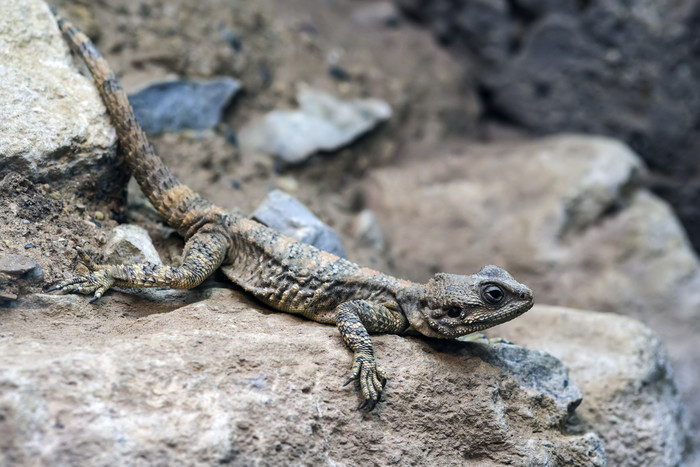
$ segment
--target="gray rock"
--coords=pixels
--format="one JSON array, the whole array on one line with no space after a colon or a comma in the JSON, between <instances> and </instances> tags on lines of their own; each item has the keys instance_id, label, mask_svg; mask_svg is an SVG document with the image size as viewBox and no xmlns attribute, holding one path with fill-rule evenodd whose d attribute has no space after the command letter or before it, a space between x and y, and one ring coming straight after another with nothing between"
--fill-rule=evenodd
<instances>
[{"instance_id":1,"label":"gray rock","mask_svg":"<svg viewBox=\"0 0 700 467\"><path fill-rule=\"evenodd\" d=\"M480 63L469 68L477 73L486 109L541 134L571 131L608 135L625 140L661 176L653 179L655 189L676 208L696 248L700 248L700 167L697 163L700 141L700 63L698 35L700 23L700 3L687 1L616 0L576 2L572 0L480 0L450 1L396 0L408 14L430 26L441 39Z\"/></svg>"},{"instance_id":2,"label":"gray rock","mask_svg":"<svg viewBox=\"0 0 700 467\"><path fill-rule=\"evenodd\" d=\"M268 226L284 234L303 242L345 258L346 253L338 236L330 227L321 221L304 205L290 195L278 189L270 191L265 199L253 213L251 217Z\"/></svg>"},{"instance_id":3,"label":"gray rock","mask_svg":"<svg viewBox=\"0 0 700 467\"><path fill-rule=\"evenodd\" d=\"M598 313L537 305L520 319L509 322L494 329L492 333L533 349L544 351L560 359L569 369L572 379L583 392L583 401L576 411L574 431L595 431L603 440L609 465L638 465L671 466L683 465L687 438L687 422L666 350L658 335L638 321L612 313Z\"/></svg>"},{"instance_id":4,"label":"gray rock","mask_svg":"<svg viewBox=\"0 0 700 467\"><path fill-rule=\"evenodd\" d=\"M116 137L96 89L91 81L78 73L47 5L41 0L8 0L0 2L0 116L0 179L10 172L21 173L34 182L49 183L54 190L69 186L73 189L78 185L84 193L94 191L99 196L120 197L125 179L123 171L117 169Z\"/></svg>"},{"instance_id":5,"label":"gray rock","mask_svg":"<svg viewBox=\"0 0 700 467\"><path fill-rule=\"evenodd\" d=\"M12 254L0 254L0 273L16 276L22 275L39 267L34 259L28 256Z\"/></svg>"},{"instance_id":6,"label":"gray rock","mask_svg":"<svg viewBox=\"0 0 700 467\"><path fill-rule=\"evenodd\" d=\"M262 153L276 156L282 161L289 164L298 163L315 153L321 151L333 151L347 145L391 116L391 109L386 102L376 99L357 99L342 101L330 95L304 86L296 96L301 109L295 111L275 110L247 124L239 133L239 140L243 151L249 153Z\"/></svg>"},{"instance_id":7,"label":"gray rock","mask_svg":"<svg viewBox=\"0 0 700 467\"><path fill-rule=\"evenodd\" d=\"M123 224L113 229L106 245L104 249L105 263L110 264L132 264L148 262L148 263L163 264L157 252L147 231L141 227L135 225Z\"/></svg>"},{"instance_id":8,"label":"gray rock","mask_svg":"<svg viewBox=\"0 0 700 467\"><path fill-rule=\"evenodd\" d=\"M129 96L130 101L134 109L135 114L144 131L148 133L172 132L187 129L207 129L216 126L221 120L222 112L241 87L239 81L226 77L204 81L190 81L182 80L162 82L153 84Z\"/></svg>"},{"instance_id":9,"label":"gray rock","mask_svg":"<svg viewBox=\"0 0 700 467\"><path fill-rule=\"evenodd\" d=\"M436 270L457 273L472 273L485 264L497 264L509 270L519 280L533 288L538 302L584 309L623 312L644 322L666 339L683 399L688 407L695 440L700 438L700 400L695 395L700 379L697 369L700 351L696 343L700 330L700 263L677 219L666 204L638 185L642 167L638 158L620 143L601 137L561 136L528 143L474 146L462 157L442 158L440 165L431 160L396 169L382 169L373 173L366 184L367 207L375 211L400 276L423 282Z\"/></svg>"},{"instance_id":10,"label":"gray rock","mask_svg":"<svg viewBox=\"0 0 700 467\"><path fill-rule=\"evenodd\" d=\"M373 414L358 413L358 389L340 387L350 371L351 357L335 328L286 314L254 308L233 289L214 289L208 299L164 312L132 316L133 304L112 300L98 313L82 299L58 309L45 305L25 310L17 306L0 324L0 377L0 464L122 465L138 458L149 464L318 465L351 462L361 465L445 465L469 462L486 465L604 465L605 457L600 439L593 434L572 435L562 430L570 416L563 401L581 396L574 383L560 387L567 370L555 359L540 352L510 346L452 342L391 335L374 335L377 354L390 376L384 400ZM524 383L522 372L510 373L517 360L525 368L549 368L537 374L538 384ZM99 339L85 329L99 329Z\"/></svg>"}]
</instances>

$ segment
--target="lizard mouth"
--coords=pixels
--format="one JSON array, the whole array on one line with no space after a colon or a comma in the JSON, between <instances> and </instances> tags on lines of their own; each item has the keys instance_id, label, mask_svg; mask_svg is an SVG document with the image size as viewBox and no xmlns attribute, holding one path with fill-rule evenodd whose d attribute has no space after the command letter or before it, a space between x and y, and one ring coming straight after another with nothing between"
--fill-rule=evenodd
<instances>
[{"instance_id":1,"label":"lizard mouth","mask_svg":"<svg viewBox=\"0 0 700 467\"><path fill-rule=\"evenodd\" d=\"M441 310L438 316L431 316L432 312L426 315L426 320L431 328L443 337L449 338L456 337L480 331L494 326L510 320L528 311L534 304L533 300L528 300L530 301L513 303L499 310L481 314L471 313L467 311L456 317L449 317Z\"/></svg>"}]
</instances>

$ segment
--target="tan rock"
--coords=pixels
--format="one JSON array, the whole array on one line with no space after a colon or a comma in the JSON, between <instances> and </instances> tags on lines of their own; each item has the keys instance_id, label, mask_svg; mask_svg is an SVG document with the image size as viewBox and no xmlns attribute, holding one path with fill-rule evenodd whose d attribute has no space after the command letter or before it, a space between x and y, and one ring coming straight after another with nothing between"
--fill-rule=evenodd
<instances>
[{"instance_id":1,"label":"tan rock","mask_svg":"<svg viewBox=\"0 0 700 467\"><path fill-rule=\"evenodd\" d=\"M494 328L491 333L514 341L519 345L549 353L557 357L569 368L572 380L580 387L584 395L570 429L596 432L603 439L609 465L621 466L626 465L674 466L683 464L687 438L687 422L666 350L658 335L636 320L612 313L591 312L539 305L518 319Z\"/></svg>"},{"instance_id":2,"label":"tan rock","mask_svg":"<svg viewBox=\"0 0 700 467\"><path fill-rule=\"evenodd\" d=\"M700 332L700 264L675 216L664 202L639 186L643 167L639 159L621 143L602 137L558 136L527 143L480 146L467 149L463 156L435 159L401 168L376 170L366 186L368 205L376 214L400 276L422 281L438 270L462 274L477 271L482 265L492 263L506 268L519 280L533 288L537 302L584 309L620 312L639 319L665 338L683 397L690 408L691 425L696 435L700 435L700 398L694 397L700 382L697 366L700 356L697 336Z\"/></svg>"},{"instance_id":3,"label":"tan rock","mask_svg":"<svg viewBox=\"0 0 700 467\"><path fill-rule=\"evenodd\" d=\"M84 186L83 190L98 190L100 194L118 195L125 181L123 172L114 170L116 159L116 137L96 89L91 81L78 73L46 3L40 0L3 0L0 5L0 121L0 178L10 171L18 172L35 182L50 182L53 188Z\"/></svg>"},{"instance_id":4,"label":"tan rock","mask_svg":"<svg viewBox=\"0 0 700 467\"><path fill-rule=\"evenodd\" d=\"M36 295L23 299L12 312L0 311L0 375L0 464L81 464L120 465L132 463L201 465L227 462L236 465L344 464L365 465L465 464L486 465L605 465L602 445L594 434L569 435L562 430L582 395L562 365L550 355L512 345L491 345L385 335L374 337L378 357L390 375L385 399L372 414L357 411L358 390L340 387L349 374L351 357L335 328L253 306L236 291L212 288L181 292L179 300L147 302L133 295L109 292L105 302L89 307L83 297ZM182 301L199 300L184 307Z\"/></svg>"}]
</instances>

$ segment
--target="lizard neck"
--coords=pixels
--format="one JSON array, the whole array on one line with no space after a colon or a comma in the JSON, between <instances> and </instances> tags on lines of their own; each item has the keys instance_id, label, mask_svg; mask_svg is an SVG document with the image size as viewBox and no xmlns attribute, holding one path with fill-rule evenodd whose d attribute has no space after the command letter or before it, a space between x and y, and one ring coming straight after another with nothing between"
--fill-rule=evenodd
<instances>
[{"instance_id":1,"label":"lizard neck","mask_svg":"<svg viewBox=\"0 0 700 467\"><path fill-rule=\"evenodd\" d=\"M403 287L397 293L397 300L403 312L410 324L411 328L423 335L434 338L444 338L446 337L438 333L429 326L421 310L420 299L424 292L424 286L420 284Z\"/></svg>"}]
</instances>

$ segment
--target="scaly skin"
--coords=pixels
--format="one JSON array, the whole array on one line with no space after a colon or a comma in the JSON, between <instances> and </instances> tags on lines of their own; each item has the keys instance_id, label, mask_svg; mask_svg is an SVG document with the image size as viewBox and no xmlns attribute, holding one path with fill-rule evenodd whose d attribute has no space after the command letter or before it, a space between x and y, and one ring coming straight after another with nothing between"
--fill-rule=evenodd
<instances>
[{"instance_id":1,"label":"scaly skin","mask_svg":"<svg viewBox=\"0 0 700 467\"><path fill-rule=\"evenodd\" d=\"M498 266L486 266L473 275L436 274L427 284L419 284L395 278L358 265L278 233L259 223L217 207L181 183L156 154L136 120L126 95L106 61L87 37L64 19L56 15L59 28L73 50L87 65L115 126L125 159L141 188L163 219L183 236L186 241L182 263L176 267L151 264L123 265L96 265L82 249L77 248L80 259L88 266L90 273L60 282L49 290L93 294L92 301L98 300L111 286L191 288L199 284L220 267L231 280L266 304L278 310L301 315L318 322L337 325L344 342L355 353L350 381L359 381L364 401L360 407L372 410L380 398L386 381L386 372L377 365L369 333L395 333L417 332L432 338L452 338L479 331L511 319L530 309L533 303L532 291Z\"/></svg>"}]
</instances>

